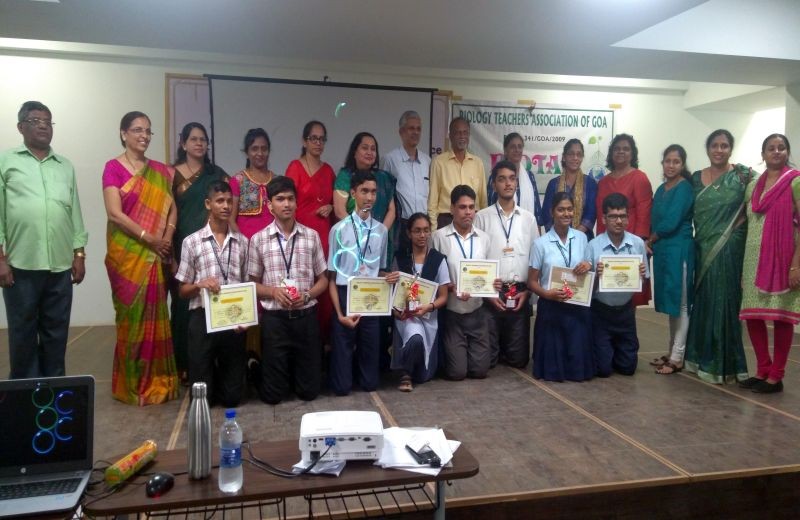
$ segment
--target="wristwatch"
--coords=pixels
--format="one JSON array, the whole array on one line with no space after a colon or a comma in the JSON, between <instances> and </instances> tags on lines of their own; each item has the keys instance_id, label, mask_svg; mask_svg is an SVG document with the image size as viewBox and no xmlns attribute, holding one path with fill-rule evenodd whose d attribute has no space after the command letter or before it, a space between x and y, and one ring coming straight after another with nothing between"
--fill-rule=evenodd
<instances>
[{"instance_id":1,"label":"wristwatch","mask_svg":"<svg viewBox=\"0 0 800 520\"><path fill-rule=\"evenodd\" d=\"M84 251L78 251L74 252L74 257L84 258L85 260L86 256L86 255Z\"/></svg>"},{"instance_id":2,"label":"wristwatch","mask_svg":"<svg viewBox=\"0 0 800 520\"><path fill-rule=\"evenodd\" d=\"M303 299L304 305L308 304L311 298L310 293L307 291L303 293Z\"/></svg>"}]
</instances>

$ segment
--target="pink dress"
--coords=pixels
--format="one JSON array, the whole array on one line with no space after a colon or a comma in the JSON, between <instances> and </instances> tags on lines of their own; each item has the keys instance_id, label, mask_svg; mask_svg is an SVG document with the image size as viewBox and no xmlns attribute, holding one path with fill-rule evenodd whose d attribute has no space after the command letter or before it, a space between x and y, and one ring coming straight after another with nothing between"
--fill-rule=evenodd
<instances>
[{"instance_id":1,"label":"pink dress","mask_svg":"<svg viewBox=\"0 0 800 520\"><path fill-rule=\"evenodd\" d=\"M249 239L272 222L274 218L267 205L269 200L267 194L266 185L256 182L244 171L240 171L229 180L233 197L237 198L239 202L239 210L236 222L242 234Z\"/></svg>"}]
</instances>

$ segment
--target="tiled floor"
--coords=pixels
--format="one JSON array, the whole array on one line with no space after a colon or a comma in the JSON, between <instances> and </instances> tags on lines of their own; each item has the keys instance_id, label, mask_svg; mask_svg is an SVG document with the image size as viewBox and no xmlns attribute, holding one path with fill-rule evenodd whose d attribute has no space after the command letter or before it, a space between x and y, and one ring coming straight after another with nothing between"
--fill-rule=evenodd
<instances>
[{"instance_id":1,"label":"tiled floor","mask_svg":"<svg viewBox=\"0 0 800 520\"><path fill-rule=\"evenodd\" d=\"M800 464L800 366L800 351L794 351L788 367L784 394L759 395L730 386L711 386L686 373L669 376L655 375L646 361L665 352L666 318L647 309L637 311L641 346L639 371L632 377L615 376L582 383L547 383L534 380L527 369L495 368L486 380L455 382L436 380L418 387L411 393L398 393L395 378L387 374L381 389L372 393L355 392L346 398L325 395L310 403L294 400L275 406L265 405L252 396L239 410L239 419L248 438L255 440L296 438L303 413L324 410L376 410L382 413L385 425L444 427L452 437L464 442L481 463L480 473L475 478L454 482L447 495L457 502L502 495L548 493L584 486L625 485L661 479L703 479L719 472L737 472ZM186 446L185 416L189 401L184 391L180 399L160 406L137 408L114 401L110 396L110 376L114 338L114 327L79 327L72 331L67 361L69 374L90 373L97 378L95 458L108 459L130 450L149 437L156 440L162 450ZM0 338L0 374L7 374L8 359L6 334ZM223 417L222 408L213 408L215 430Z\"/></svg>"}]
</instances>

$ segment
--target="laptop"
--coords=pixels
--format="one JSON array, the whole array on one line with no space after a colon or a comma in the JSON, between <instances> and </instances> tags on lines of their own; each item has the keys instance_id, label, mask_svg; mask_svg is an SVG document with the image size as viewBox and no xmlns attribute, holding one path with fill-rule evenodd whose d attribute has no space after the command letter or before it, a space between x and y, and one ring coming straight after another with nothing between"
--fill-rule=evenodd
<instances>
[{"instance_id":1,"label":"laptop","mask_svg":"<svg viewBox=\"0 0 800 520\"><path fill-rule=\"evenodd\" d=\"M76 506L87 485L93 465L94 381L93 376L68 376L64 377L12 380L0 381L0 516L35 514L70 510Z\"/></svg>"}]
</instances>

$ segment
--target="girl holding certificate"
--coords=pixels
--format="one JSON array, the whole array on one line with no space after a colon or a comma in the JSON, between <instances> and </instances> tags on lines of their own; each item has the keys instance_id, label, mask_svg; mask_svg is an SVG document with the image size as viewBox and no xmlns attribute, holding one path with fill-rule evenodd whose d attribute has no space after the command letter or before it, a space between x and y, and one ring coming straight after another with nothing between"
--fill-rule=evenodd
<instances>
[{"instance_id":1,"label":"girl holding certificate","mask_svg":"<svg viewBox=\"0 0 800 520\"><path fill-rule=\"evenodd\" d=\"M426 213L414 213L407 221L406 233L412 245L411 255L399 255L395 260L400 271L438 284L435 300L431 303L420 301L407 306L402 310L393 309L395 323L394 346L392 353L391 368L402 372L399 390L405 392L413 391L413 384L419 384L431 380L437 369L437 357L436 341L438 330L437 309L446 306L450 280L447 262L444 255L429 245L431 233L431 221ZM398 287L398 290L412 291L413 288Z\"/></svg>"},{"instance_id":2,"label":"girl holding certificate","mask_svg":"<svg viewBox=\"0 0 800 520\"><path fill-rule=\"evenodd\" d=\"M592 355L591 313L589 307L569 304L570 292L562 280L554 279L551 275L554 267L569 268L572 275L579 276L590 271L590 263L585 260L587 241L586 235L571 228L575 206L570 196L564 192L554 194L551 214L554 226L533 244L528 280L528 288L539 296L534 332L533 357L533 374L535 378L551 381L581 381L591 379L594 375L594 365Z\"/></svg>"}]
</instances>

